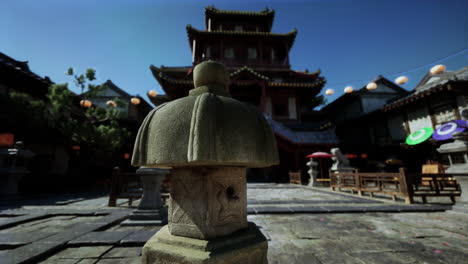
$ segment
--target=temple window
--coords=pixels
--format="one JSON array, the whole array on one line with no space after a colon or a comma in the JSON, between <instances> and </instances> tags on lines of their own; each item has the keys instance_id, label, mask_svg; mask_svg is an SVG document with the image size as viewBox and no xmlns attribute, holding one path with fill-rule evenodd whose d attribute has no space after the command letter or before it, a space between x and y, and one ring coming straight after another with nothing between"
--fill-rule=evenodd
<instances>
[{"instance_id":1,"label":"temple window","mask_svg":"<svg viewBox=\"0 0 468 264\"><path fill-rule=\"evenodd\" d=\"M226 47L224 51L224 57L228 59L230 59L234 58L234 49L231 47Z\"/></svg>"},{"instance_id":2,"label":"temple window","mask_svg":"<svg viewBox=\"0 0 468 264\"><path fill-rule=\"evenodd\" d=\"M248 59L257 59L257 49L253 47L249 47L251 48L248 48Z\"/></svg>"},{"instance_id":3,"label":"temple window","mask_svg":"<svg viewBox=\"0 0 468 264\"><path fill-rule=\"evenodd\" d=\"M243 31L243 29L242 25L235 25L235 31Z\"/></svg>"},{"instance_id":4,"label":"temple window","mask_svg":"<svg viewBox=\"0 0 468 264\"><path fill-rule=\"evenodd\" d=\"M206 58L211 58L211 47L207 47L206 50Z\"/></svg>"},{"instance_id":5,"label":"temple window","mask_svg":"<svg viewBox=\"0 0 468 264\"><path fill-rule=\"evenodd\" d=\"M276 59L276 54L274 53L276 53L274 48L272 48L271 51L271 61L275 61Z\"/></svg>"}]
</instances>

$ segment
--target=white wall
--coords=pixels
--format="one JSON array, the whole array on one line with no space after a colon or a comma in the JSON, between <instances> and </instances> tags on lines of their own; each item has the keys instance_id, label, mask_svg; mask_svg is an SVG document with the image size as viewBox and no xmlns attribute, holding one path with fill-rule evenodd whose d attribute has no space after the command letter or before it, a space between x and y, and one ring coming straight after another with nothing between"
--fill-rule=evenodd
<instances>
[{"instance_id":1,"label":"white wall","mask_svg":"<svg viewBox=\"0 0 468 264\"><path fill-rule=\"evenodd\" d=\"M426 107L422 107L411 111L408 111L408 119L410 131L410 133L412 133L422 128L427 127L432 127L432 123L429 114L428 110Z\"/></svg>"}]
</instances>

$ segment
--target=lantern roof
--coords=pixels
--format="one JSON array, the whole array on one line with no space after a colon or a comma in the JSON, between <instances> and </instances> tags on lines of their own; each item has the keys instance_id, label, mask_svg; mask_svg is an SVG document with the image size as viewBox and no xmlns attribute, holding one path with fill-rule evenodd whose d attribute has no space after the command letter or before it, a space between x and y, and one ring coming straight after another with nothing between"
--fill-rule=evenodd
<instances>
[{"instance_id":1,"label":"lantern roof","mask_svg":"<svg viewBox=\"0 0 468 264\"><path fill-rule=\"evenodd\" d=\"M226 88L229 80L229 74L224 65L216 62L209 61L198 64L195 68L193 76L195 89L191 89L188 96L161 105L149 113L139 130L135 144L132 162L133 166L162 167L195 166L225 166L266 167L279 163L278 154L274 135L268 123L255 107L231 98Z\"/></svg>"}]
</instances>

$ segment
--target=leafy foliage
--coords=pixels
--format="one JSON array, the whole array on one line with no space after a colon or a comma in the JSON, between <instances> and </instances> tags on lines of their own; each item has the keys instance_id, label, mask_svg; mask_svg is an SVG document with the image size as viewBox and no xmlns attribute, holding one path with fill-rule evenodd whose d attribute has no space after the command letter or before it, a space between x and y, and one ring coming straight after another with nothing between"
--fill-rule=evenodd
<instances>
[{"instance_id":1,"label":"leafy foliage","mask_svg":"<svg viewBox=\"0 0 468 264\"><path fill-rule=\"evenodd\" d=\"M50 125L60 131L69 139L72 144L86 145L89 148L95 151L100 152L114 151L119 149L130 136L130 132L119 124L118 120L123 117L125 113L120 110L127 106L122 100L114 99L118 107L108 106L104 108L94 106L87 108L81 108L79 104L80 98L68 89L68 84L54 84L50 86L47 97L50 103L48 110ZM83 99L98 96L102 93L105 87L101 85L95 85L89 82L96 80L96 73L94 69L87 69L86 74L75 75L73 68L69 68L66 74L72 77L75 85L81 89L82 93Z\"/></svg>"}]
</instances>

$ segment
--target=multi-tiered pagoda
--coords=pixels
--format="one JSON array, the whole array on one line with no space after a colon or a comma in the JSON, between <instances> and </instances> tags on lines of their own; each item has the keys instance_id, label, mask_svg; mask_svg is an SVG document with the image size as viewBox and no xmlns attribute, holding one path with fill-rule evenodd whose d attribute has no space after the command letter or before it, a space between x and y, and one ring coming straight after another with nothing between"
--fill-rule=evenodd
<instances>
[{"instance_id":1,"label":"multi-tiered pagoda","mask_svg":"<svg viewBox=\"0 0 468 264\"><path fill-rule=\"evenodd\" d=\"M149 66L152 72L164 91L166 95L148 96L152 102L156 105L188 95L188 91L194 87L192 71L193 67L202 61L213 60L221 62L227 66L230 72L230 80L229 91L233 98L253 104L266 115L276 133L278 145L280 150L282 175L287 175L287 171L303 169L305 175L305 161L303 157L313 151L319 150L326 151L332 145L337 143L333 131L319 131L317 123L310 123L310 117L315 115L312 109L317 104L317 96L326 82L318 70L314 72L292 70L290 65L289 54L298 31L294 29L287 33L271 33L275 11L268 8L259 12L252 12L220 10L210 6L205 9L205 30L197 29L190 25L186 27L189 43L192 53L192 65L185 67L162 67Z\"/></svg>"}]
</instances>

